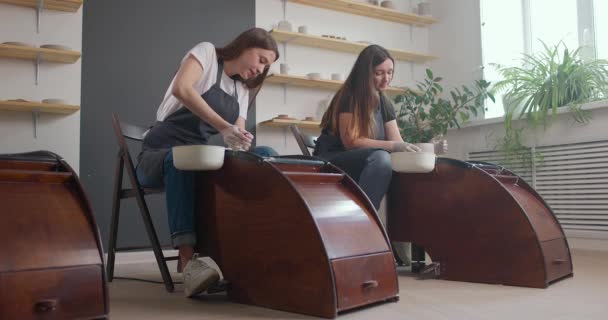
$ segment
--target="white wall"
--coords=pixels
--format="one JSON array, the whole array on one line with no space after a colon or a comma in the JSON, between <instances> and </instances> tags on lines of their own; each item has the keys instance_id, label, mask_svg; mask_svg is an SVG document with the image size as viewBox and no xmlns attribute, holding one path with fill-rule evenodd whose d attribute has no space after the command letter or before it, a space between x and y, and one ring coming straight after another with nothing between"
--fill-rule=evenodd
<instances>
[{"instance_id":1,"label":"white wall","mask_svg":"<svg viewBox=\"0 0 608 320\"><path fill-rule=\"evenodd\" d=\"M79 164L80 112L67 115L57 115L42 113L39 118L38 131L38 138L34 140L32 116L30 113L0 110L0 153L12 153L36 150L48 150L62 155L78 173ZM0 100L20 98L39 101L46 98L58 98L66 100L69 104L80 105L81 64L80 60L74 64L41 63L39 85L35 86L34 75L34 62L27 60L19 60L0 57ZM43 11L40 34L36 34L36 15L34 9L4 4L0 4L0 42L11 41L24 42L39 46L43 44L59 44L68 46L76 51L81 51L82 17L82 8L76 13L63 12L47 10Z\"/></svg>"},{"instance_id":2,"label":"white wall","mask_svg":"<svg viewBox=\"0 0 608 320\"><path fill-rule=\"evenodd\" d=\"M481 79L482 75L481 64L481 37L479 7L479 0L431 0L431 12L439 21L430 27L429 43L431 53L440 58L430 63L435 75L443 77L442 83L446 92L454 85L470 84L476 79Z\"/></svg>"},{"instance_id":3,"label":"white wall","mask_svg":"<svg viewBox=\"0 0 608 320\"><path fill-rule=\"evenodd\" d=\"M401 49L424 53L429 52L428 37L428 29L329 10L287 2L285 17L292 25L295 32L300 25L307 25L309 34L319 35L328 34L343 36L352 41L369 41L391 49ZM320 119L324 111L320 105L325 100L330 100L335 92L329 91L289 86L284 90L282 86L267 83L258 96L256 114L258 122L268 120L280 114L286 114L299 119L310 116ZM322 72L328 77L332 73L343 73L346 78L358 55L290 44L285 45L279 44L281 59L271 68L278 73L279 63L286 62L290 65L290 74L303 76L311 72ZM271 146L281 154L300 154L299 148L288 130L281 128L257 127L257 144ZM256 5L256 26L269 30L284 18L282 0L257 0ZM396 61L393 86L407 86L423 78L426 66L402 61ZM395 0L399 10L409 11L410 6L419 3L414 0ZM321 130L312 130L308 133L318 135Z\"/></svg>"}]
</instances>

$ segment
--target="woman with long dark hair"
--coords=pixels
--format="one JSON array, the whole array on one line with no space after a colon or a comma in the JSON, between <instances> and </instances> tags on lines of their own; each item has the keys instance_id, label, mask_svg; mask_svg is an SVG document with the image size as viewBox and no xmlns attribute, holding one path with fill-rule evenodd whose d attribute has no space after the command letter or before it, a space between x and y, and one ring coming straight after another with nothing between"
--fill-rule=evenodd
<instances>
[{"instance_id":1,"label":"woman with long dark hair","mask_svg":"<svg viewBox=\"0 0 608 320\"><path fill-rule=\"evenodd\" d=\"M378 210L381 201L388 189L392 173L390 158L390 152L420 152L419 147L403 141L397 125L394 108L384 92L389 86L394 70L394 60L387 50L377 45L370 45L361 52L343 86L337 91L321 121L322 133L317 140L314 154L331 162L343 170L356 181Z\"/></svg>"},{"instance_id":2,"label":"woman with long dark hair","mask_svg":"<svg viewBox=\"0 0 608 320\"><path fill-rule=\"evenodd\" d=\"M138 157L137 176L143 187L165 187L168 217L173 246L179 250L178 272L183 270L186 297L190 297L203 291L220 278L218 272L197 258L194 252L196 237L194 225L194 207L195 177L192 172L177 170L173 164L172 147L182 145L207 144L211 136L218 133L222 135L223 143L234 150L249 150L254 136L244 129L249 103L254 99L250 97L250 91L257 92L265 79L270 65L280 57L276 43L267 31L259 28L253 28L244 32L223 48L216 48L213 44L206 42L200 43L190 50L182 60L181 65L173 79L157 112L157 121L144 138L142 151ZM255 149L254 152L267 153L267 149Z\"/></svg>"}]
</instances>

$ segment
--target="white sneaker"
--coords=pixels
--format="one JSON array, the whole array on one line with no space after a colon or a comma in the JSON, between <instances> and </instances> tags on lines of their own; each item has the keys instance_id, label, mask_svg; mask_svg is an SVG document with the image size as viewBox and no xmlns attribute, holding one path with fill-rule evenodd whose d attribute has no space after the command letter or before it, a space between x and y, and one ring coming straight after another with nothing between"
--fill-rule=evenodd
<instances>
[{"instance_id":1,"label":"white sneaker","mask_svg":"<svg viewBox=\"0 0 608 320\"><path fill-rule=\"evenodd\" d=\"M186 265L183 271L184 290L186 297L191 297L204 291L211 285L219 280L219 273L204 262L197 259L199 254L195 254L191 260Z\"/></svg>"}]
</instances>

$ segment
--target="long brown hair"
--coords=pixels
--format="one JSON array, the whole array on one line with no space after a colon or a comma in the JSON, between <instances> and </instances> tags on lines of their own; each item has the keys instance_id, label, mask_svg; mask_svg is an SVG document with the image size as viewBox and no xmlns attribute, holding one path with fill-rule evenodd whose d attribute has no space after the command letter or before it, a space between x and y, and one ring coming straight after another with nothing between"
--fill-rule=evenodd
<instances>
[{"instance_id":1,"label":"long brown hair","mask_svg":"<svg viewBox=\"0 0 608 320\"><path fill-rule=\"evenodd\" d=\"M340 131L339 124L339 115L341 106L348 105L353 114L353 118L347 131L350 137L354 139L359 138L363 136L368 137L372 136L375 124L372 115L374 110L382 98L382 93L377 94L373 83L374 68L388 59L394 62L394 60L386 49L377 45L370 45L363 50L359 55L349 75L344 83L331 100L329 107L322 118L321 127L329 129L335 135L339 135Z\"/></svg>"},{"instance_id":2,"label":"long brown hair","mask_svg":"<svg viewBox=\"0 0 608 320\"><path fill-rule=\"evenodd\" d=\"M266 30L259 28L253 28L243 32L227 45L221 48L216 48L216 53L219 58L225 61L229 61L238 58L246 49L253 48L259 48L273 51L276 56L275 62L279 59L279 54L276 42ZM243 81L249 89L254 89L261 86L267 75L269 67L265 67L264 71L256 77Z\"/></svg>"}]
</instances>

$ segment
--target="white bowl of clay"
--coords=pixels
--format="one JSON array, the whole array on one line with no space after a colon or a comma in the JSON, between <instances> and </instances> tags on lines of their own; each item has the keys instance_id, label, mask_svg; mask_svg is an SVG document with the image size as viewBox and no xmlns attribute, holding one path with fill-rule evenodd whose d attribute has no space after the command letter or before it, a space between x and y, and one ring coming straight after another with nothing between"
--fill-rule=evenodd
<instances>
[{"instance_id":1,"label":"white bowl of clay","mask_svg":"<svg viewBox=\"0 0 608 320\"><path fill-rule=\"evenodd\" d=\"M207 171L220 169L224 164L225 147L209 145L188 145L186 146L177 146L172 148L173 152L173 161L176 168L181 170L196 171Z\"/></svg>"},{"instance_id":2,"label":"white bowl of clay","mask_svg":"<svg viewBox=\"0 0 608 320\"><path fill-rule=\"evenodd\" d=\"M428 152L395 152L391 154L391 163L393 171L404 173L427 173L433 171L435 167L435 163L436 157L434 153Z\"/></svg>"}]
</instances>

